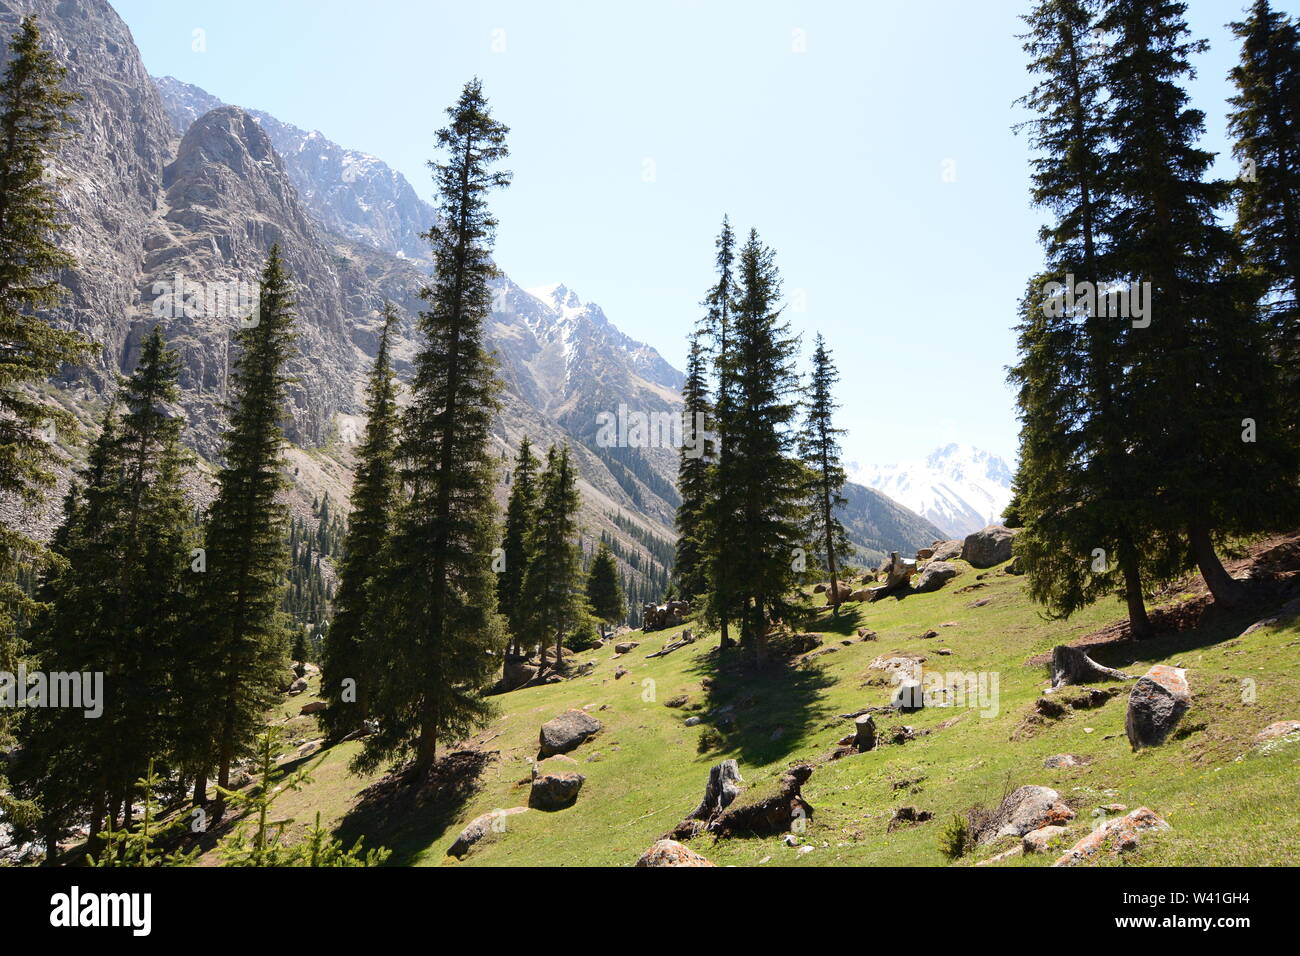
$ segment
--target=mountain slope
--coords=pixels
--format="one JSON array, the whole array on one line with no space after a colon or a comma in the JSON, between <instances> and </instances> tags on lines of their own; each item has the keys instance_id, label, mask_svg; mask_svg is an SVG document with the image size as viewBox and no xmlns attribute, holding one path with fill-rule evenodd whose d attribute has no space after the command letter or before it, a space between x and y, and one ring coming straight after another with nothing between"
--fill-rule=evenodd
<instances>
[{"instance_id":1,"label":"mountain slope","mask_svg":"<svg viewBox=\"0 0 1300 956\"><path fill-rule=\"evenodd\" d=\"M1010 501L1011 471L1005 460L965 444L952 443L931 453L925 460L881 466L850 466L850 477L885 494L938 526L946 537L961 537L997 521Z\"/></svg>"}]
</instances>

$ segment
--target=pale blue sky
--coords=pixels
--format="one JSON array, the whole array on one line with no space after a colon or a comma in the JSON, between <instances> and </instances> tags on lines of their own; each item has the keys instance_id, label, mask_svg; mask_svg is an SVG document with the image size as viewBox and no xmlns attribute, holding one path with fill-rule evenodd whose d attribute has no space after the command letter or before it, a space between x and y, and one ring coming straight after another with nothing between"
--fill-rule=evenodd
<instances>
[{"instance_id":1,"label":"pale blue sky","mask_svg":"<svg viewBox=\"0 0 1300 956\"><path fill-rule=\"evenodd\" d=\"M428 199L432 135L466 79L479 74L497 117L509 125L515 184L497 197L499 263L523 287L562 281L629 334L652 344L679 368L711 274L713 240L724 211L741 232L753 225L776 251L790 299L806 305L789 316L810 350L814 332L824 333L840 364L846 458L876 464L917 457L956 439L1014 458L1017 428L1004 368L1014 360L1015 302L1024 282L1041 260L1035 236L1041 215L1028 207L1028 147L1010 128L1020 117L1012 103L1030 83L1017 36L1028 1L886 0L855 3L704 2L584 3L538 0L472 3L318 0L114 0L152 72L193 83L228 102L259 109L389 162ZM1226 77L1237 53L1225 23L1238 18L1246 0L1193 0L1189 17L1195 33L1212 41L1191 93L1207 117L1207 148L1220 151L1220 173L1234 168L1225 141ZM194 30L204 30L205 51L194 50Z\"/></svg>"}]
</instances>

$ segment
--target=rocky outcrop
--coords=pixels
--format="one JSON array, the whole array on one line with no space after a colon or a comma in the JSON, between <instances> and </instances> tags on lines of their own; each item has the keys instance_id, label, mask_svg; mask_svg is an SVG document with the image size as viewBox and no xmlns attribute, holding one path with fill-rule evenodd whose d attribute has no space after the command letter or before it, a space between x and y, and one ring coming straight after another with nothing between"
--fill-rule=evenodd
<instances>
[{"instance_id":1,"label":"rocky outcrop","mask_svg":"<svg viewBox=\"0 0 1300 956\"><path fill-rule=\"evenodd\" d=\"M566 753L578 747L589 738L600 731L603 726L599 720L582 710L568 710L542 725L539 735L539 758L545 758L553 755Z\"/></svg>"},{"instance_id":2,"label":"rocky outcrop","mask_svg":"<svg viewBox=\"0 0 1300 956\"><path fill-rule=\"evenodd\" d=\"M1017 531L1001 525L991 525L981 530L969 535L965 539L962 546L961 557L976 568L987 568L1011 560L1013 541Z\"/></svg>"},{"instance_id":3,"label":"rocky outcrop","mask_svg":"<svg viewBox=\"0 0 1300 956\"><path fill-rule=\"evenodd\" d=\"M1116 855L1137 849L1144 835L1170 829L1170 825L1147 807L1141 807L1122 817L1110 820L1084 837L1054 862L1052 866L1069 866L1089 861L1107 851Z\"/></svg>"},{"instance_id":4,"label":"rocky outcrop","mask_svg":"<svg viewBox=\"0 0 1300 956\"><path fill-rule=\"evenodd\" d=\"M945 561L938 561L932 560L923 567L912 586L914 591L922 593L934 591L942 587L945 583L958 575L961 571L957 566Z\"/></svg>"},{"instance_id":5,"label":"rocky outcrop","mask_svg":"<svg viewBox=\"0 0 1300 956\"><path fill-rule=\"evenodd\" d=\"M1006 797L988 820L978 829L977 840L982 843L987 843L1001 836L1021 837L1028 832L1050 825L1059 825L1075 818L1076 813L1063 803L1058 792L1048 787L1026 785L1018 788Z\"/></svg>"},{"instance_id":6,"label":"rocky outcrop","mask_svg":"<svg viewBox=\"0 0 1300 956\"><path fill-rule=\"evenodd\" d=\"M936 541L931 551L930 560L934 562L945 562L962 556L963 544L962 540L948 540L946 541Z\"/></svg>"},{"instance_id":7,"label":"rocky outcrop","mask_svg":"<svg viewBox=\"0 0 1300 956\"><path fill-rule=\"evenodd\" d=\"M677 841L669 839L662 839L653 844L636 862L636 867L711 867L715 865L702 856Z\"/></svg>"},{"instance_id":8,"label":"rocky outcrop","mask_svg":"<svg viewBox=\"0 0 1300 956\"><path fill-rule=\"evenodd\" d=\"M1135 748L1162 745L1191 705L1191 694L1185 669L1155 664L1134 686L1129 698L1125 727L1130 743Z\"/></svg>"}]
</instances>

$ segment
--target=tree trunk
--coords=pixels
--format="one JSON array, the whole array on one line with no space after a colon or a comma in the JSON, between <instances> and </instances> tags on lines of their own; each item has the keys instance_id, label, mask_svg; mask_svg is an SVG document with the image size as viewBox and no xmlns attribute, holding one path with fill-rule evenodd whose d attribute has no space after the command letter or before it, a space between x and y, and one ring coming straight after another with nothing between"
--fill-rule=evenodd
<instances>
[{"instance_id":1,"label":"tree trunk","mask_svg":"<svg viewBox=\"0 0 1300 956\"><path fill-rule=\"evenodd\" d=\"M1198 522L1193 522L1188 533L1196 563L1214 599L1215 603L1227 607L1236 607L1245 602L1245 587L1229 575L1217 556L1209 532Z\"/></svg>"},{"instance_id":2,"label":"tree trunk","mask_svg":"<svg viewBox=\"0 0 1300 956\"><path fill-rule=\"evenodd\" d=\"M1132 639L1144 640L1153 636L1154 631L1145 607L1141 583L1141 578L1132 544L1126 537L1120 543L1120 562L1125 581L1125 595Z\"/></svg>"},{"instance_id":3,"label":"tree trunk","mask_svg":"<svg viewBox=\"0 0 1300 956\"><path fill-rule=\"evenodd\" d=\"M193 792L193 797L192 801L194 806L204 806L207 802L207 789L208 781L206 771L201 771L196 775Z\"/></svg>"},{"instance_id":4,"label":"tree trunk","mask_svg":"<svg viewBox=\"0 0 1300 956\"><path fill-rule=\"evenodd\" d=\"M427 719L422 726L417 746L416 758L414 768L414 773L417 779L427 776L434 767L436 760L437 732L433 721Z\"/></svg>"}]
</instances>

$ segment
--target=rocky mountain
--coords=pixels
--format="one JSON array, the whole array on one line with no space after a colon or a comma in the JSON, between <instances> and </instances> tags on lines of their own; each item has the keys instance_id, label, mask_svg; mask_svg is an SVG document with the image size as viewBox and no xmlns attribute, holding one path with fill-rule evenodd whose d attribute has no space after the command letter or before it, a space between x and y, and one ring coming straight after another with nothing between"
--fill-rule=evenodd
<instances>
[{"instance_id":1,"label":"rocky mountain","mask_svg":"<svg viewBox=\"0 0 1300 956\"><path fill-rule=\"evenodd\" d=\"M859 560L866 566L876 566L893 550L908 556L940 539L947 538L948 534L925 518L901 505L880 491L849 481L842 490L847 503L838 513L851 542L857 547Z\"/></svg>"},{"instance_id":2,"label":"rocky mountain","mask_svg":"<svg viewBox=\"0 0 1300 956\"><path fill-rule=\"evenodd\" d=\"M926 459L892 465L849 468L850 477L885 494L931 522L951 537L963 536L998 521L1010 500L1012 473L1007 463L1000 457L964 444L952 443L934 451Z\"/></svg>"},{"instance_id":3,"label":"rocky mountain","mask_svg":"<svg viewBox=\"0 0 1300 956\"><path fill-rule=\"evenodd\" d=\"M189 423L187 441L209 462L218 454L232 363L233 333L252 311L256 278L270 246L278 242L297 286L299 354L293 365L290 459L297 493L306 502L329 490L335 500L346 499L352 444L361 434L361 388L377 343L380 306L391 299L402 313L394 354L398 374L407 377L419 344L415 324L431 260L421 236L436 215L404 178L381 161L257 111L226 103L181 80L149 77L127 28L105 0L0 0L0 26L10 33L25 12L37 13L47 42L69 69L69 85L83 95L75 108L79 132L57 161L69 228L63 238L80 263L63 279L68 291L54 321L84 330L102 346L92 368L70 373L56 399L91 419L117 375L133 368L142 336L157 323L182 357L183 400ZM654 350L620 332L596 303L586 303L564 284L526 291L504 276L496 284L487 333L504 381L503 409L494 433L502 457L510 457L525 432L542 449L552 442L569 442L578 461L586 546L604 532L620 544L626 574L649 595L666 581L674 533L676 449L660 442L643 447L601 437L600 421L623 414L676 415L683 376ZM908 548L893 537L905 523L882 500L854 496L866 511L850 524L863 529L861 540Z\"/></svg>"}]
</instances>

